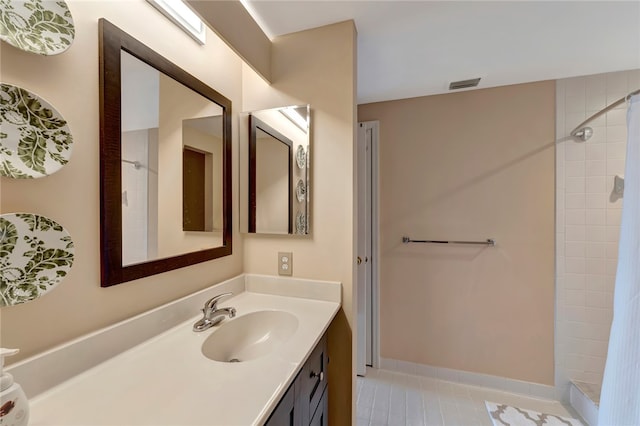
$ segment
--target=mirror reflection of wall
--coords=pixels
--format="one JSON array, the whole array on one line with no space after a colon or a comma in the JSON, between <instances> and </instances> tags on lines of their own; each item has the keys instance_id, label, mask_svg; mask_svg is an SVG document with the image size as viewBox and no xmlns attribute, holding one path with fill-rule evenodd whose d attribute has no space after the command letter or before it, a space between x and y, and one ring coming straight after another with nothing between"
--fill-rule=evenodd
<instances>
[{"instance_id":1,"label":"mirror reflection of wall","mask_svg":"<svg viewBox=\"0 0 640 426\"><path fill-rule=\"evenodd\" d=\"M292 232L293 221L291 215L292 205L291 182L292 150L293 142L288 138L252 114L249 118L250 132L250 168L254 169L255 179L250 181L249 196L249 232L287 234Z\"/></svg>"},{"instance_id":2,"label":"mirror reflection of wall","mask_svg":"<svg viewBox=\"0 0 640 426\"><path fill-rule=\"evenodd\" d=\"M183 230L195 232L221 232L223 225L223 197L221 185L214 185L222 175L222 115L217 116L183 120Z\"/></svg>"},{"instance_id":3,"label":"mirror reflection of wall","mask_svg":"<svg viewBox=\"0 0 640 426\"><path fill-rule=\"evenodd\" d=\"M121 51L122 140L122 246L123 266L222 245L223 210L222 201L222 108L216 104L126 52ZM190 178L199 185L193 188L183 182L184 172L182 159L187 151L200 154L203 160L202 169ZM186 204L174 200L198 201L201 207L188 209ZM200 216L197 224L191 222L196 215ZM190 216L185 219L185 209Z\"/></svg>"},{"instance_id":4,"label":"mirror reflection of wall","mask_svg":"<svg viewBox=\"0 0 640 426\"><path fill-rule=\"evenodd\" d=\"M307 105L256 111L240 114L240 196L241 204L240 215L241 231L251 233L309 235L309 183L310 109Z\"/></svg>"}]
</instances>

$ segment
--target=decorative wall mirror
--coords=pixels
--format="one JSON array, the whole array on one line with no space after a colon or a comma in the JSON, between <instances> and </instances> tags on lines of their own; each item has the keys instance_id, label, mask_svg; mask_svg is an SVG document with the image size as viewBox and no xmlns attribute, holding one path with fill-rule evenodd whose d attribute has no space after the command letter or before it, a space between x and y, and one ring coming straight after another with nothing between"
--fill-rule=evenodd
<instances>
[{"instance_id":1,"label":"decorative wall mirror","mask_svg":"<svg viewBox=\"0 0 640 426\"><path fill-rule=\"evenodd\" d=\"M307 235L311 232L309 219L310 205L309 188L310 109L308 105L302 105L256 111L240 114L240 211L241 231L246 233Z\"/></svg>"},{"instance_id":2,"label":"decorative wall mirror","mask_svg":"<svg viewBox=\"0 0 640 426\"><path fill-rule=\"evenodd\" d=\"M100 42L100 158L101 188L101 286L106 287L228 255L232 252L231 170L231 101L102 18L99 22Z\"/></svg>"}]
</instances>

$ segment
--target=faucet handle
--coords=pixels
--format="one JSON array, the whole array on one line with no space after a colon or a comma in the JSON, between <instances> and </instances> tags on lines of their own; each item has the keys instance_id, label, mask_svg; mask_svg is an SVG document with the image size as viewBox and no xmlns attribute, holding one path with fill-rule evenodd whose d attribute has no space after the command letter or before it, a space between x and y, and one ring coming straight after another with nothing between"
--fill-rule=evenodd
<instances>
[{"instance_id":1,"label":"faucet handle","mask_svg":"<svg viewBox=\"0 0 640 426\"><path fill-rule=\"evenodd\" d=\"M217 308L217 303L218 303L220 299L230 296L234 295L233 294L232 292L226 292L228 293L223 293L215 296L208 300L205 304L205 309L213 310Z\"/></svg>"}]
</instances>

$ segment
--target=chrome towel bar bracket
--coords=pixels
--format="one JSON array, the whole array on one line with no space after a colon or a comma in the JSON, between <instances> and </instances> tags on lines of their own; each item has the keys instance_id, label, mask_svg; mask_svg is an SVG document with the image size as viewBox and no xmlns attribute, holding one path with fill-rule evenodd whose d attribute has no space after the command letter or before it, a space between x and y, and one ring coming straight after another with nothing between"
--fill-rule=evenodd
<instances>
[{"instance_id":1,"label":"chrome towel bar bracket","mask_svg":"<svg viewBox=\"0 0 640 426\"><path fill-rule=\"evenodd\" d=\"M407 243L421 243L444 244L454 244L477 245L482 245L495 246L496 244L495 240L490 238L484 241L457 241L435 240L415 240L403 235L402 242L406 244Z\"/></svg>"}]
</instances>

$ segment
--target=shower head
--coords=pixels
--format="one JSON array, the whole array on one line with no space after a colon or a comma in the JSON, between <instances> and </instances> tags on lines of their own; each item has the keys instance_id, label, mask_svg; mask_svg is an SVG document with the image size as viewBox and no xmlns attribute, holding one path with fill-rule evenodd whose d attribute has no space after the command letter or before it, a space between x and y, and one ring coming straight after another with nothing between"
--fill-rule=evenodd
<instances>
[{"instance_id":1,"label":"shower head","mask_svg":"<svg viewBox=\"0 0 640 426\"><path fill-rule=\"evenodd\" d=\"M583 127L576 130L571 133L571 136L581 139L582 141L586 141L592 137L593 133L593 129L590 127Z\"/></svg>"}]
</instances>

